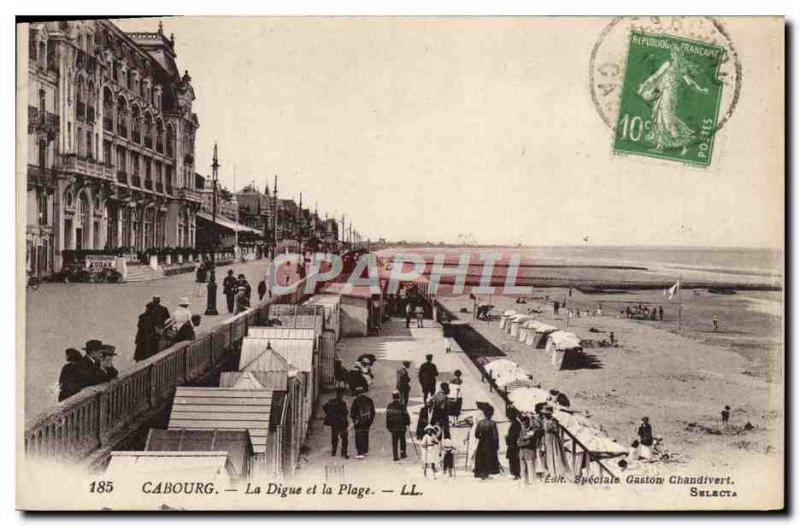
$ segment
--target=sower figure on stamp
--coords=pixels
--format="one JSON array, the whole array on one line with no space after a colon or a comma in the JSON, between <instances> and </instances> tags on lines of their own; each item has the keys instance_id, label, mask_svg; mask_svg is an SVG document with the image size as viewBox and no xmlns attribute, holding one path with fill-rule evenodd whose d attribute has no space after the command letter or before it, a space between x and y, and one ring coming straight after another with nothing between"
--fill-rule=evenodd
<instances>
[{"instance_id":1,"label":"sower figure on stamp","mask_svg":"<svg viewBox=\"0 0 800 526\"><path fill-rule=\"evenodd\" d=\"M401 398L402 396L400 392L393 392L393 401L387 406L386 413L386 422L387 430L391 433L392 443L393 460L397 461L401 458L406 458L406 437L407 429L410 424L410 416ZM400 453L398 458L398 448Z\"/></svg>"},{"instance_id":2,"label":"sower figure on stamp","mask_svg":"<svg viewBox=\"0 0 800 526\"><path fill-rule=\"evenodd\" d=\"M344 390L340 388L336 393L336 397L329 400L323 407L325 415L324 425L331 427L331 443L332 447L331 456L335 456L340 438L341 440L341 456L344 458L349 458L347 453L348 443L348 409L345 401L343 400Z\"/></svg>"},{"instance_id":3,"label":"sower figure on stamp","mask_svg":"<svg viewBox=\"0 0 800 526\"><path fill-rule=\"evenodd\" d=\"M350 414L352 419L355 433L356 459L362 459L368 454L369 448L369 432L375 416L375 410L373 401L365 393L362 386L356 389L356 395L351 404Z\"/></svg>"}]
</instances>

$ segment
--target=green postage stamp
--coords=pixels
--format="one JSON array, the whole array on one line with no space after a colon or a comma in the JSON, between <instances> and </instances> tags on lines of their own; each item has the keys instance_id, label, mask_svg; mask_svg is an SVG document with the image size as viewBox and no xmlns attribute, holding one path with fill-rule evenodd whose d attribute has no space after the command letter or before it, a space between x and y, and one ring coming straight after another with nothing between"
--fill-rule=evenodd
<instances>
[{"instance_id":1,"label":"green postage stamp","mask_svg":"<svg viewBox=\"0 0 800 526\"><path fill-rule=\"evenodd\" d=\"M723 85L717 76L725 54L724 48L718 46L673 36L631 31L614 141L614 151L678 161L699 166L708 166L711 161Z\"/></svg>"}]
</instances>

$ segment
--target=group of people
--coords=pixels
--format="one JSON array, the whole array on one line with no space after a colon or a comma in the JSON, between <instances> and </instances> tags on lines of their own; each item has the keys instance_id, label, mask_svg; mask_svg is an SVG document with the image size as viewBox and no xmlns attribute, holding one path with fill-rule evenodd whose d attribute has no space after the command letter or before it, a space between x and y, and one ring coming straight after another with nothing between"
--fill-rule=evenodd
<instances>
[{"instance_id":1,"label":"group of people","mask_svg":"<svg viewBox=\"0 0 800 526\"><path fill-rule=\"evenodd\" d=\"M632 306L628 306L624 309L620 311L621 316L625 318L639 319L640 320L663 321L664 315L663 306L660 305L651 307L646 305L639 304Z\"/></svg>"},{"instance_id":2,"label":"group of people","mask_svg":"<svg viewBox=\"0 0 800 526\"><path fill-rule=\"evenodd\" d=\"M87 341L83 348L84 354L74 348L68 348L65 352L67 363L62 367L59 378L59 387L58 402L62 401L78 393L85 388L104 383L116 379L119 372L113 367L113 358L116 354L114 345L104 344L101 340L93 339Z\"/></svg>"},{"instance_id":3,"label":"group of people","mask_svg":"<svg viewBox=\"0 0 800 526\"><path fill-rule=\"evenodd\" d=\"M222 284L224 296L225 294L228 312L237 314L250 308L251 295L252 289L244 274L239 274L234 278L234 271L230 268ZM266 292L266 282L262 281L259 285L259 299L261 300ZM261 291L263 283L263 292Z\"/></svg>"},{"instance_id":4,"label":"group of people","mask_svg":"<svg viewBox=\"0 0 800 526\"><path fill-rule=\"evenodd\" d=\"M195 340L195 329L200 323L201 319L200 315L193 315L189 309L190 301L186 296L179 299L177 308L170 314L169 310L162 304L160 296L156 295L146 306L144 312L139 315L135 340L134 361L142 361L158 353L163 349L180 341Z\"/></svg>"},{"instance_id":5,"label":"group of people","mask_svg":"<svg viewBox=\"0 0 800 526\"><path fill-rule=\"evenodd\" d=\"M338 448L343 458L349 458L348 451L348 434L349 422L352 421L355 437L356 459L363 459L369 454L369 436L371 427L375 420L376 412L373 400L366 393L362 387L357 387L355 396L351 403L349 410L344 399L345 390L341 387L337 389L335 398L330 399L322 408L325 414L324 425L331 427L331 456L336 456ZM411 419L405 406L401 401L399 392L394 392L392 402L386 407L386 428L391 433L393 459L397 461L407 456L406 434Z\"/></svg>"},{"instance_id":6,"label":"group of people","mask_svg":"<svg viewBox=\"0 0 800 526\"><path fill-rule=\"evenodd\" d=\"M508 460L510 474L517 480L522 479L529 484L542 479L547 475L554 477L567 476L570 472L569 466L560 433L560 426L554 416L553 406L547 403L539 403L534 406L534 412L521 412L511 405L506 409L506 415L511 424L506 437L506 456Z\"/></svg>"}]
</instances>

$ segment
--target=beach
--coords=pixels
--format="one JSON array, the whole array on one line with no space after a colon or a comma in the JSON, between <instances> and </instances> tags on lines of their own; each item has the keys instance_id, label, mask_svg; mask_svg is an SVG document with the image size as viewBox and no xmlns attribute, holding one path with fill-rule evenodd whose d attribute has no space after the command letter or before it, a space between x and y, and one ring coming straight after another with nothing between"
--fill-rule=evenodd
<instances>
[{"instance_id":1,"label":"beach","mask_svg":"<svg viewBox=\"0 0 800 526\"><path fill-rule=\"evenodd\" d=\"M703 291L683 291L681 301L681 328L678 332L676 297L670 302L662 291L655 290L608 294L587 294L566 288L541 288L525 296L525 304L518 304L515 297L478 298L494 305L492 321L472 321L472 300L468 297L446 297L439 300L458 320L469 324L507 356L528 371L543 388L560 390L570 398L572 409L584 414L616 441L628 447L637 437L636 432L642 416L648 416L670 459L651 467L659 472L681 472L706 468L739 470L746 464L779 466L783 445L782 320L777 314L782 300L778 292L748 292L724 296ZM585 342L584 355L575 369L555 370L544 351L524 344L500 329L499 314L509 309L532 314L536 319L577 334ZM664 306L664 321L643 321L625 318L619 311L639 303ZM723 429L720 413L726 404L732 407L729 429ZM595 345L613 332L620 347L600 347ZM554 315L552 301L567 302L567 308ZM581 309L581 318L567 316L567 309ZM711 320L716 313L720 329L714 333ZM597 315L597 307L602 304L602 315ZM755 428L744 432L747 423Z\"/></svg>"}]
</instances>

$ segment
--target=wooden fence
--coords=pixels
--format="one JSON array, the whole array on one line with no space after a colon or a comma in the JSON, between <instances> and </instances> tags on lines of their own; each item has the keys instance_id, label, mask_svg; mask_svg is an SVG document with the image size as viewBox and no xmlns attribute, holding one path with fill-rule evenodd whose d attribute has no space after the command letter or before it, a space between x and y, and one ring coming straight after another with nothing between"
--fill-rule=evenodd
<instances>
[{"instance_id":1,"label":"wooden fence","mask_svg":"<svg viewBox=\"0 0 800 526\"><path fill-rule=\"evenodd\" d=\"M247 333L248 326L266 321L269 304L263 303L227 320L212 332L190 342L181 342L138 364L114 381L85 389L31 420L26 426L24 434L24 449L27 456L57 458L61 460L79 462L88 458L96 451L112 447L143 417L160 407L173 396L176 387L197 380L207 371L219 364Z\"/></svg>"}]
</instances>

